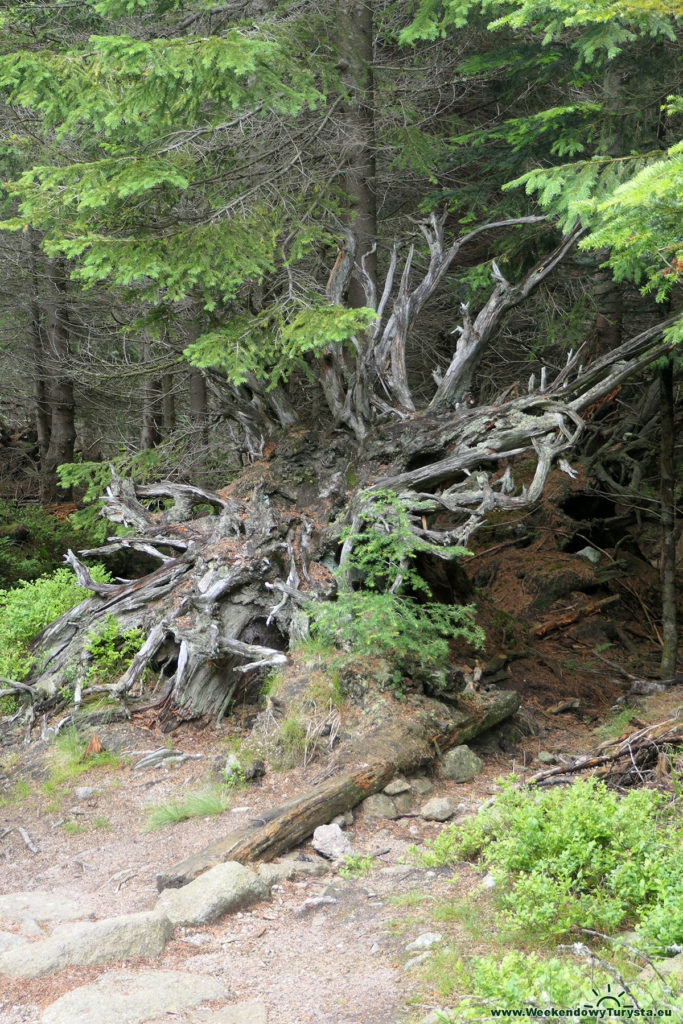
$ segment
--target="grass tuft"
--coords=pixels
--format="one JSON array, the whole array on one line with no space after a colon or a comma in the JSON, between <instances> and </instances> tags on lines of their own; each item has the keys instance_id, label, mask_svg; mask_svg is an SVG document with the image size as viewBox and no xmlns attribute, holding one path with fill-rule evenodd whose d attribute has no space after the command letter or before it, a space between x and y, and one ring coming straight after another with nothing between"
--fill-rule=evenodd
<instances>
[{"instance_id":1,"label":"grass tuft","mask_svg":"<svg viewBox=\"0 0 683 1024\"><path fill-rule=\"evenodd\" d=\"M215 788L187 794L183 799L169 803L156 805L148 809L145 831L154 831L191 818L212 816L221 813L226 810L230 802L229 795L222 790Z\"/></svg>"}]
</instances>

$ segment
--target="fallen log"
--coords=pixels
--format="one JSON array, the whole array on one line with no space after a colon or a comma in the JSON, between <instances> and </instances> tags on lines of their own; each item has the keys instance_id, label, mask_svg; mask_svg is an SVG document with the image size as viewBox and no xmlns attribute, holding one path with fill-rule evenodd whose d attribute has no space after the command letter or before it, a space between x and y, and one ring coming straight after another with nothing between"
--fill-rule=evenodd
<instances>
[{"instance_id":1,"label":"fallen log","mask_svg":"<svg viewBox=\"0 0 683 1024\"><path fill-rule=\"evenodd\" d=\"M397 774L413 772L431 763L441 751L468 741L513 714L521 703L516 691L499 691L492 694L468 694L460 696L458 707L447 707L437 701L424 702L425 708L406 721L393 719L370 734L359 737L344 748L344 761L357 763L358 767L329 779L271 810L245 827L234 831L157 875L157 890L183 886L211 867L231 859L243 863L257 860L270 860L305 841L319 825L325 824L380 790Z\"/></svg>"},{"instance_id":2,"label":"fallen log","mask_svg":"<svg viewBox=\"0 0 683 1024\"><path fill-rule=\"evenodd\" d=\"M592 602L580 608L571 610L555 619L542 623L533 630L533 634L537 637L541 638L557 628L572 624L588 616L599 613L602 609L620 600L619 595L612 595L596 602Z\"/></svg>"}]
</instances>

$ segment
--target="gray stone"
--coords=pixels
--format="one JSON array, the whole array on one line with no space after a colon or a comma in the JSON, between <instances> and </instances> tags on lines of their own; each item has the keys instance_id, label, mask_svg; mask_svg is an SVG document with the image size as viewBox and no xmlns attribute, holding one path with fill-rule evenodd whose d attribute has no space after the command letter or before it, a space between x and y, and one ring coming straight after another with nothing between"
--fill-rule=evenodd
<instances>
[{"instance_id":1,"label":"gray stone","mask_svg":"<svg viewBox=\"0 0 683 1024\"><path fill-rule=\"evenodd\" d=\"M444 1024L444 1020L447 1020L446 1011L433 1011L421 1019L417 1024Z\"/></svg>"},{"instance_id":2,"label":"gray stone","mask_svg":"<svg viewBox=\"0 0 683 1024\"><path fill-rule=\"evenodd\" d=\"M553 765L559 762L556 756L550 752L546 751L540 751L537 756L537 760L542 764Z\"/></svg>"},{"instance_id":3,"label":"gray stone","mask_svg":"<svg viewBox=\"0 0 683 1024\"><path fill-rule=\"evenodd\" d=\"M399 794L393 798L393 800L396 810L399 815L407 814L411 813L413 807L414 797L411 791L410 790Z\"/></svg>"},{"instance_id":4,"label":"gray stone","mask_svg":"<svg viewBox=\"0 0 683 1024\"><path fill-rule=\"evenodd\" d=\"M319 876L327 873L330 869L329 865L321 858L317 857L306 860L301 860L291 857L268 863L259 864L257 871L259 876L268 887L294 878L301 875L306 876Z\"/></svg>"},{"instance_id":5,"label":"gray stone","mask_svg":"<svg viewBox=\"0 0 683 1024\"><path fill-rule=\"evenodd\" d=\"M586 546L574 553L578 556L582 557L595 564L599 563L603 555L597 550L591 546Z\"/></svg>"},{"instance_id":6,"label":"gray stone","mask_svg":"<svg viewBox=\"0 0 683 1024\"><path fill-rule=\"evenodd\" d=\"M26 943L0 954L0 973L16 977L35 977L60 970L69 965L90 965L137 956L152 956L160 954L173 933L172 923L165 917L153 912L144 912L91 922L59 925L49 938L30 943Z\"/></svg>"},{"instance_id":7,"label":"gray stone","mask_svg":"<svg viewBox=\"0 0 683 1024\"><path fill-rule=\"evenodd\" d=\"M423 776L417 777L410 780L412 789L419 795L422 796L427 795L432 792L434 787L430 780Z\"/></svg>"},{"instance_id":8,"label":"gray stone","mask_svg":"<svg viewBox=\"0 0 683 1024\"><path fill-rule=\"evenodd\" d=\"M683 953L680 953L675 956L656 961L656 970L676 992L683 987ZM641 982L653 982L657 976L653 967L649 966L639 973L637 980Z\"/></svg>"},{"instance_id":9,"label":"gray stone","mask_svg":"<svg viewBox=\"0 0 683 1024\"><path fill-rule=\"evenodd\" d=\"M305 916L313 911L333 905L338 902L337 898L329 895L322 895L315 897L311 897L304 901L302 905L297 908L294 912L296 916Z\"/></svg>"},{"instance_id":10,"label":"gray stone","mask_svg":"<svg viewBox=\"0 0 683 1024\"><path fill-rule=\"evenodd\" d=\"M426 820L440 821L444 821L453 816L455 812L455 807L452 801L448 798L442 798L434 797L428 801L421 807L420 812L421 817Z\"/></svg>"},{"instance_id":11,"label":"gray stone","mask_svg":"<svg viewBox=\"0 0 683 1024\"><path fill-rule=\"evenodd\" d=\"M174 926L201 925L215 921L224 915L241 909L266 898L268 894L268 886L254 872L237 862L228 861L210 869L188 884L178 889L165 889L157 901L156 910L169 918Z\"/></svg>"},{"instance_id":12,"label":"gray stone","mask_svg":"<svg viewBox=\"0 0 683 1024\"><path fill-rule=\"evenodd\" d=\"M336 824L318 826L313 833L312 845L314 849L324 857L333 861L341 861L350 856L354 856L354 849L349 839Z\"/></svg>"},{"instance_id":13,"label":"gray stone","mask_svg":"<svg viewBox=\"0 0 683 1024\"><path fill-rule=\"evenodd\" d=\"M77 901L57 894L36 890L11 893L0 896L0 919L13 920L31 919L35 921L63 921L80 920L90 915L90 910L83 900Z\"/></svg>"},{"instance_id":14,"label":"gray stone","mask_svg":"<svg viewBox=\"0 0 683 1024\"><path fill-rule=\"evenodd\" d=\"M426 960L430 956L429 952L423 952L418 955L408 960L404 965L404 969L409 969L413 967L418 965Z\"/></svg>"},{"instance_id":15,"label":"gray stone","mask_svg":"<svg viewBox=\"0 0 683 1024\"><path fill-rule=\"evenodd\" d=\"M364 800L362 806L367 817L381 819L379 818L394 819L398 816L395 805L391 798L381 793L377 793Z\"/></svg>"},{"instance_id":16,"label":"gray stone","mask_svg":"<svg viewBox=\"0 0 683 1024\"><path fill-rule=\"evenodd\" d=\"M483 763L479 757L471 751L469 747L462 745L446 752L443 757L442 768L445 776L457 782L468 782L483 770Z\"/></svg>"},{"instance_id":17,"label":"gray stone","mask_svg":"<svg viewBox=\"0 0 683 1024\"><path fill-rule=\"evenodd\" d=\"M389 796L395 796L410 791L410 785L404 778L398 778L391 781L388 785L384 787L383 792Z\"/></svg>"},{"instance_id":18,"label":"gray stone","mask_svg":"<svg viewBox=\"0 0 683 1024\"><path fill-rule=\"evenodd\" d=\"M74 788L73 794L77 800L82 801L86 800L96 795L98 792L95 787L89 786L82 786Z\"/></svg>"},{"instance_id":19,"label":"gray stone","mask_svg":"<svg viewBox=\"0 0 683 1024\"><path fill-rule=\"evenodd\" d=\"M3 952L26 941L23 937L15 933L0 931L0 952Z\"/></svg>"},{"instance_id":20,"label":"gray stone","mask_svg":"<svg viewBox=\"0 0 683 1024\"><path fill-rule=\"evenodd\" d=\"M487 890L493 889L497 887L497 882L494 876L490 874L487 874L482 881L480 888Z\"/></svg>"},{"instance_id":21,"label":"gray stone","mask_svg":"<svg viewBox=\"0 0 683 1024\"><path fill-rule=\"evenodd\" d=\"M213 978L184 971L118 970L103 975L94 982L75 989L62 996L42 1013L40 1024L137 1024L168 1013L174 1014L203 1002L227 997L225 988Z\"/></svg>"},{"instance_id":22,"label":"gray stone","mask_svg":"<svg viewBox=\"0 0 683 1024\"><path fill-rule=\"evenodd\" d=\"M353 814L351 810L347 810L344 814L337 815L329 824L338 824L340 828L344 828L353 825Z\"/></svg>"},{"instance_id":23,"label":"gray stone","mask_svg":"<svg viewBox=\"0 0 683 1024\"><path fill-rule=\"evenodd\" d=\"M420 935L413 941L405 947L407 952L411 952L428 949L440 942L442 938L441 933L431 932L425 932Z\"/></svg>"}]
</instances>

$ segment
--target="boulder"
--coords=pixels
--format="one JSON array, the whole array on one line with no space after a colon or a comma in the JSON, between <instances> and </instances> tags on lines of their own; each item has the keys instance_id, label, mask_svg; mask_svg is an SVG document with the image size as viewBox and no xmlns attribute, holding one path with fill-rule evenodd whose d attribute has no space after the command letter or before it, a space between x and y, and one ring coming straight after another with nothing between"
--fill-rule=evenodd
<instances>
[{"instance_id":1,"label":"boulder","mask_svg":"<svg viewBox=\"0 0 683 1024\"><path fill-rule=\"evenodd\" d=\"M410 780L411 787L418 795L423 796L427 795L433 791L433 785L429 779L423 776L419 776Z\"/></svg>"},{"instance_id":2,"label":"boulder","mask_svg":"<svg viewBox=\"0 0 683 1024\"><path fill-rule=\"evenodd\" d=\"M297 876L317 876L325 874L330 870L329 866L325 861L318 857L301 860L291 857L268 863L258 865L258 875L267 886L271 886L280 882L290 880Z\"/></svg>"},{"instance_id":3,"label":"boulder","mask_svg":"<svg viewBox=\"0 0 683 1024\"><path fill-rule=\"evenodd\" d=\"M38 890L9 893L0 896L0 920L22 920L29 919L35 921L67 921L80 920L89 915L90 910L83 900L77 901L61 895Z\"/></svg>"},{"instance_id":4,"label":"boulder","mask_svg":"<svg viewBox=\"0 0 683 1024\"><path fill-rule=\"evenodd\" d=\"M71 965L91 965L138 956L148 957L160 954L173 933L173 927L168 918L155 912L143 912L92 922L82 922L59 925L49 938L19 945L0 954L0 974L30 978L57 971Z\"/></svg>"},{"instance_id":5,"label":"boulder","mask_svg":"<svg viewBox=\"0 0 683 1024\"><path fill-rule=\"evenodd\" d=\"M366 815L371 818L384 818L393 820L398 816L395 804L391 798L382 793L377 793L364 800L362 804L363 810Z\"/></svg>"},{"instance_id":6,"label":"boulder","mask_svg":"<svg viewBox=\"0 0 683 1024\"><path fill-rule=\"evenodd\" d=\"M448 751L443 755L442 766L443 774L448 778L457 782L464 782L469 781L482 771L484 762L465 745L459 745Z\"/></svg>"},{"instance_id":7,"label":"boulder","mask_svg":"<svg viewBox=\"0 0 683 1024\"><path fill-rule=\"evenodd\" d=\"M320 825L314 830L312 842L313 848L324 857L333 861L343 861L346 857L353 856L354 850L350 840L337 824Z\"/></svg>"},{"instance_id":8,"label":"boulder","mask_svg":"<svg viewBox=\"0 0 683 1024\"><path fill-rule=\"evenodd\" d=\"M410 785L404 778L396 778L390 782L386 787L385 785L383 792L387 795L391 797L410 791Z\"/></svg>"},{"instance_id":9,"label":"boulder","mask_svg":"<svg viewBox=\"0 0 683 1024\"><path fill-rule=\"evenodd\" d=\"M426 802L420 809L420 814L423 819L437 821L444 821L450 818L455 814L456 808L452 801L448 798L441 798L435 797Z\"/></svg>"},{"instance_id":10,"label":"boulder","mask_svg":"<svg viewBox=\"0 0 683 1024\"><path fill-rule=\"evenodd\" d=\"M214 921L226 914L234 912L266 898L268 894L268 886L258 875L238 862L228 861L210 869L188 884L178 889L166 889L157 900L156 911L169 919L174 926L189 926L206 924Z\"/></svg>"},{"instance_id":11,"label":"boulder","mask_svg":"<svg viewBox=\"0 0 683 1024\"><path fill-rule=\"evenodd\" d=\"M172 1019L183 1010L209 1000L225 998L227 994L224 987L213 978L184 971L118 970L103 975L94 982L74 989L62 996L42 1013L41 1024L132 1024L149 1021L155 1017L173 1014Z\"/></svg>"}]
</instances>

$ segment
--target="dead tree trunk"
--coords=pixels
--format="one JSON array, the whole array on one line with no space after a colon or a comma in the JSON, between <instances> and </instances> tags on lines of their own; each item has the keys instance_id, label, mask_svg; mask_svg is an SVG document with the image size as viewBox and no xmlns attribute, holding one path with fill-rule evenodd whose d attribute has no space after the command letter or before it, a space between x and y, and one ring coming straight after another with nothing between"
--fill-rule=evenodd
<instances>
[{"instance_id":1,"label":"dead tree trunk","mask_svg":"<svg viewBox=\"0 0 683 1024\"><path fill-rule=\"evenodd\" d=\"M318 826L351 809L369 796L379 791L397 774L414 772L430 764L440 752L460 743L464 743L513 714L519 706L519 696L513 691L502 691L493 695L461 695L458 708L449 708L435 701L429 709L405 721L400 719L382 727L345 750L345 761L356 761L359 766L339 774L268 812L248 826L233 832L156 876L158 889L181 887L215 864L231 860L243 862L272 859L306 840Z\"/></svg>"},{"instance_id":2,"label":"dead tree trunk","mask_svg":"<svg viewBox=\"0 0 683 1024\"><path fill-rule=\"evenodd\" d=\"M336 587L329 573L330 558L338 560L339 517L345 505L347 521L361 522L371 504L366 490L387 487L399 493L412 515L412 529L438 557L445 545L466 544L492 509L521 508L539 500L553 461L570 473L569 458L584 429L583 411L644 366L669 353L673 343L660 338L670 319L643 333L584 370L572 359L546 391L479 408L427 414L383 427L361 449L350 449L348 436L339 431L290 435L282 444L282 452L264 458L223 494L169 482L135 489L130 482L114 479L103 502L103 514L113 522L130 526L133 536L111 538L102 548L67 557L92 596L47 628L35 643L40 669L22 685L35 702L53 699L65 682L64 669L77 665L86 696L88 667L83 651L88 630L113 612L123 628L140 627L147 639L130 667L108 690L132 706L154 706L162 720L203 715L222 716L269 665L285 663L288 640L306 629L306 601L333 599ZM158 560L157 570L131 582L103 585L94 582L80 559L128 549L140 551ZM515 479L515 456L535 459L534 473L522 483ZM172 498L174 507L159 513L159 500ZM441 513L438 527L432 514Z\"/></svg>"}]
</instances>

